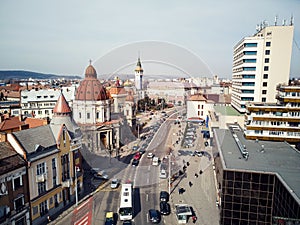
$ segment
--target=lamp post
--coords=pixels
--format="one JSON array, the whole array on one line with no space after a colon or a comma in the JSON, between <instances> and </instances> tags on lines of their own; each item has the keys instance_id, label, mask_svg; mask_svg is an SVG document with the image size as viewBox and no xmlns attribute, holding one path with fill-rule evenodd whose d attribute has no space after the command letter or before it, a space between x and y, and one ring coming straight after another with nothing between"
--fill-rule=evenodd
<instances>
[{"instance_id":1,"label":"lamp post","mask_svg":"<svg viewBox=\"0 0 300 225\"><path fill-rule=\"evenodd\" d=\"M78 204L78 195L77 180L77 172L81 171L80 170L80 168L76 166L74 167L75 171L74 169L75 175L75 199L76 207Z\"/></svg>"},{"instance_id":2,"label":"lamp post","mask_svg":"<svg viewBox=\"0 0 300 225\"><path fill-rule=\"evenodd\" d=\"M171 170L172 172L171 167L171 160L172 154L170 151L169 156L169 174L168 185L168 189L170 195L171 193Z\"/></svg>"}]
</instances>

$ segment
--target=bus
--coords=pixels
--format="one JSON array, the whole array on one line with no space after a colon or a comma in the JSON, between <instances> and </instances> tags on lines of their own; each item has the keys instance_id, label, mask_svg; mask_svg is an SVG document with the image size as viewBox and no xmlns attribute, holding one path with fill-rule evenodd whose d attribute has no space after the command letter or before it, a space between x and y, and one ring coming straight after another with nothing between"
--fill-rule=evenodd
<instances>
[{"instance_id":1,"label":"bus","mask_svg":"<svg viewBox=\"0 0 300 225\"><path fill-rule=\"evenodd\" d=\"M131 220L133 217L134 208L133 207L133 188L131 183L124 183L126 184L122 184L121 191L120 203L119 212L120 220Z\"/></svg>"}]
</instances>

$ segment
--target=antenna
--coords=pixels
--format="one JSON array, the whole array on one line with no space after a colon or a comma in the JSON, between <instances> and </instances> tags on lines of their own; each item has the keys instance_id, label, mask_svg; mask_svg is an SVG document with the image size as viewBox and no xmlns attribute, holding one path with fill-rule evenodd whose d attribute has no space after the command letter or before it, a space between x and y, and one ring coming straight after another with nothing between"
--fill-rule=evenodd
<instances>
[{"instance_id":1,"label":"antenna","mask_svg":"<svg viewBox=\"0 0 300 225\"><path fill-rule=\"evenodd\" d=\"M294 21L293 17L293 13L291 16L290 25L291 27L293 24L293 19Z\"/></svg>"},{"instance_id":2,"label":"antenna","mask_svg":"<svg viewBox=\"0 0 300 225\"><path fill-rule=\"evenodd\" d=\"M286 25L286 21L285 18L282 22L282 26L285 26Z\"/></svg>"},{"instance_id":3,"label":"antenna","mask_svg":"<svg viewBox=\"0 0 300 225\"><path fill-rule=\"evenodd\" d=\"M275 23L274 21L275 26L277 26L277 22L278 16L277 14L275 17Z\"/></svg>"}]
</instances>

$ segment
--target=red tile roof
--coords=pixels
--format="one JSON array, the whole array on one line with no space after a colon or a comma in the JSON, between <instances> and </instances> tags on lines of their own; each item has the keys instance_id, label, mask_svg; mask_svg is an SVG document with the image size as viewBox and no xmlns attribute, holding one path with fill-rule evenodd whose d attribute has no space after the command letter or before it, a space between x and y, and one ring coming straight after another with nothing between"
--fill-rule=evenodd
<instances>
[{"instance_id":1,"label":"red tile roof","mask_svg":"<svg viewBox=\"0 0 300 225\"><path fill-rule=\"evenodd\" d=\"M26 124L22 121L20 121L19 117L11 117L7 118L3 121L0 124L0 129L1 131L5 131L13 129L20 127L20 126Z\"/></svg>"},{"instance_id":2,"label":"red tile roof","mask_svg":"<svg viewBox=\"0 0 300 225\"><path fill-rule=\"evenodd\" d=\"M53 110L53 113L70 113L71 111L71 110L63 94L61 93Z\"/></svg>"}]
</instances>

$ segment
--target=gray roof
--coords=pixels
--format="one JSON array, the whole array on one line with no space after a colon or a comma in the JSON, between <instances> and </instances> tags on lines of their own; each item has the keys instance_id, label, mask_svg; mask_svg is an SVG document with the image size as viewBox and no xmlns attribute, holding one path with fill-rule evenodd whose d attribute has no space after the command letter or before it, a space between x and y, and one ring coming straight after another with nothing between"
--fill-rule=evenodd
<instances>
[{"instance_id":1,"label":"gray roof","mask_svg":"<svg viewBox=\"0 0 300 225\"><path fill-rule=\"evenodd\" d=\"M247 151L249 152L249 156L247 160L243 157L234 139L230 130L226 129L215 129L214 132L224 169L243 170L247 170L257 172L275 173L283 183L287 185L291 192L296 195L296 199L300 202L300 153L294 148L285 142L257 141L245 139L241 130L239 131L236 130L235 133L242 145L246 147Z\"/></svg>"},{"instance_id":2,"label":"gray roof","mask_svg":"<svg viewBox=\"0 0 300 225\"><path fill-rule=\"evenodd\" d=\"M18 141L22 146L28 155L29 154L38 152L40 152L35 150L40 150L53 149L54 146L56 146L56 142L49 125L45 125L47 126L42 126L34 128L24 130L16 132L13 132L13 134Z\"/></svg>"}]
</instances>

